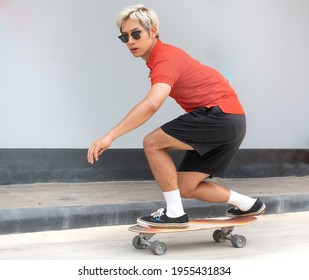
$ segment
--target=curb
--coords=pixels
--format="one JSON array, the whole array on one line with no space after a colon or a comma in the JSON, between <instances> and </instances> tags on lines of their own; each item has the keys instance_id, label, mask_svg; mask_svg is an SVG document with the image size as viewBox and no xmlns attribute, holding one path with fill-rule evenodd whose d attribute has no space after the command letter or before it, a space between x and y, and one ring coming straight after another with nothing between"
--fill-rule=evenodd
<instances>
[{"instance_id":1,"label":"curb","mask_svg":"<svg viewBox=\"0 0 309 280\"><path fill-rule=\"evenodd\" d=\"M137 217L150 213L165 206L162 200L157 202L151 202L103 205L76 206L66 207L30 208L3 209L0 213L0 235L7 234L45 231L62 230L93 227L134 224ZM266 204L266 214L275 214L293 212L309 211L309 193L302 195L260 196L261 200ZM190 218L212 218L225 216L225 212L230 206L224 203L208 203L192 199L184 200L184 207Z\"/></svg>"}]
</instances>

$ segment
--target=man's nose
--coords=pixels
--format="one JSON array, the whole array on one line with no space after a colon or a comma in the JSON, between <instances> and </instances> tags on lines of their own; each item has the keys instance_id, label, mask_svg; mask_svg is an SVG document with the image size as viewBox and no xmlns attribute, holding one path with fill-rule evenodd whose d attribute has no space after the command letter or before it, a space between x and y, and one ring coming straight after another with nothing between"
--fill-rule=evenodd
<instances>
[{"instance_id":1,"label":"man's nose","mask_svg":"<svg viewBox=\"0 0 309 280\"><path fill-rule=\"evenodd\" d=\"M131 44L136 41L131 35L129 35L128 44Z\"/></svg>"}]
</instances>

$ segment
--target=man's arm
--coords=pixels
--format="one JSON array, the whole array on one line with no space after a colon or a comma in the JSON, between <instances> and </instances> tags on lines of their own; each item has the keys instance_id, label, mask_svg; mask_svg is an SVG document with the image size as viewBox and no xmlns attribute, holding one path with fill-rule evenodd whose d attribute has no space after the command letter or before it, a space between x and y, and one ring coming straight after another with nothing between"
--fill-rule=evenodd
<instances>
[{"instance_id":1,"label":"man's arm","mask_svg":"<svg viewBox=\"0 0 309 280\"><path fill-rule=\"evenodd\" d=\"M95 159L97 161L99 156L106 150L110 147L113 141L117 138L135 129L143 124L152 117L161 106L169 95L171 90L170 85L163 83L158 83L153 85L145 98L135 106L133 108L122 120L119 124L103 137L95 141L91 146L88 151L88 162L93 164Z\"/></svg>"}]
</instances>

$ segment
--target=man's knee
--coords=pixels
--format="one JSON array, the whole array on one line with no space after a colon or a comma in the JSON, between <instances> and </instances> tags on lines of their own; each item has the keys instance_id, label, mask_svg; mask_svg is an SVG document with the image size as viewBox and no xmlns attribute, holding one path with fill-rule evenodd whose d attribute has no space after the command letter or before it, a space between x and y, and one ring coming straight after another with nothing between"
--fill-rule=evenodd
<instances>
[{"instance_id":1,"label":"man's knee","mask_svg":"<svg viewBox=\"0 0 309 280\"><path fill-rule=\"evenodd\" d=\"M179 189L181 197L184 198L191 198L192 196L192 192L187 189L183 188L180 187Z\"/></svg>"},{"instance_id":2,"label":"man's knee","mask_svg":"<svg viewBox=\"0 0 309 280\"><path fill-rule=\"evenodd\" d=\"M192 172L178 172L178 185L180 192L182 198L196 198L196 192L198 188L204 181L209 175L208 174L204 174Z\"/></svg>"},{"instance_id":3,"label":"man's knee","mask_svg":"<svg viewBox=\"0 0 309 280\"><path fill-rule=\"evenodd\" d=\"M146 151L153 149L154 149L155 145L155 141L153 136L151 132L150 134L146 135L143 140L143 144L144 150L148 150Z\"/></svg>"},{"instance_id":4,"label":"man's knee","mask_svg":"<svg viewBox=\"0 0 309 280\"><path fill-rule=\"evenodd\" d=\"M160 129L157 129L145 136L143 140L143 144L144 150L149 151L154 150L158 150L166 148L165 147L163 134L162 136Z\"/></svg>"},{"instance_id":5,"label":"man's knee","mask_svg":"<svg viewBox=\"0 0 309 280\"><path fill-rule=\"evenodd\" d=\"M178 185L181 197L184 198L192 198L193 196L193 194L197 186L192 185L192 183L185 182L179 181L178 180Z\"/></svg>"}]
</instances>

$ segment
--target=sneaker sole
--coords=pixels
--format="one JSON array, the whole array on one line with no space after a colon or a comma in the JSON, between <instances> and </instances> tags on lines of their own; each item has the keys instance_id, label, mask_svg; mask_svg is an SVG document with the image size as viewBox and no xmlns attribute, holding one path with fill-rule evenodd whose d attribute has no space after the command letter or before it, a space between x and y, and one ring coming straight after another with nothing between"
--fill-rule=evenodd
<instances>
[{"instance_id":1,"label":"sneaker sole","mask_svg":"<svg viewBox=\"0 0 309 280\"><path fill-rule=\"evenodd\" d=\"M228 213L226 213L226 217L227 216L231 218L245 217L252 216L257 216L262 215L264 214L266 210L266 206L264 204L263 207L260 209L258 211L246 214L239 215L235 215Z\"/></svg>"},{"instance_id":2,"label":"sneaker sole","mask_svg":"<svg viewBox=\"0 0 309 280\"><path fill-rule=\"evenodd\" d=\"M189 223L184 223L180 224L176 223L163 224L159 224L155 223L147 222L137 219L137 225L142 227L149 228L169 229L185 229L189 227Z\"/></svg>"}]
</instances>

